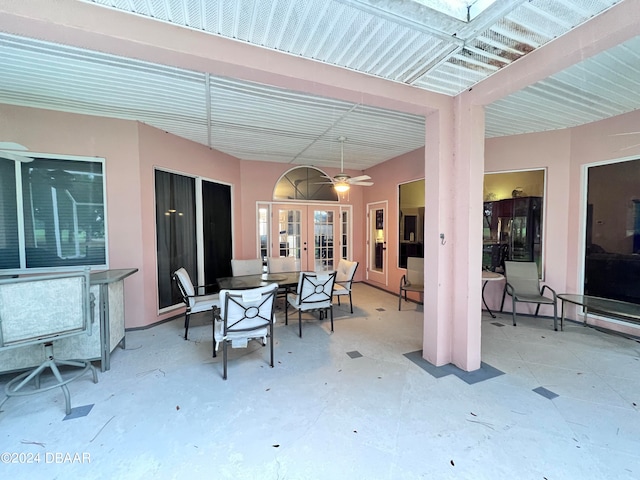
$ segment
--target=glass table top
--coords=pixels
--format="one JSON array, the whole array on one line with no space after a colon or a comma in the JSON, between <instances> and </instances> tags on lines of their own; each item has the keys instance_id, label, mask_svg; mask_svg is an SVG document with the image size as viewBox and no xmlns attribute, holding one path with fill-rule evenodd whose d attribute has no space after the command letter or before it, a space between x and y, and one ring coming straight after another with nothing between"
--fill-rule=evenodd
<instances>
[{"instance_id":1,"label":"glass table top","mask_svg":"<svg viewBox=\"0 0 640 480\"><path fill-rule=\"evenodd\" d=\"M640 305L633 303L579 294L558 294L557 297L562 300L568 302L583 306L589 311L612 315L636 320L640 322Z\"/></svg>"}]
</instances>

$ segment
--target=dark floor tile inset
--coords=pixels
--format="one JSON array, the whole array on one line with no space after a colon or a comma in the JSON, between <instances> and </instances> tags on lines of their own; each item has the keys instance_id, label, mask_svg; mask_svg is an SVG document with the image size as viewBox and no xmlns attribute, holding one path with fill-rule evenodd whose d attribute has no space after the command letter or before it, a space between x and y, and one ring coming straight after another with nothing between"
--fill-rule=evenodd
<instances>
[{"instance_id":1,"label":"dark floor tile inset","mask_svg":"<svg viewBox=\"0 0 640 480\"><path fill-rule=\"evenodd\" d=\"M537 393L550 400L555 398L559 396L559 395L543 387L538 387L532 390Z\"/></svg>"},{"instance_id":2,"label":"dark floor tile inset","mask_svg":"<svg viewBox=\"0 0 640 480\"><path fill-rule=\"evenodd\" d=\"M440 378L452 374L469 384L473 384L505 374L503 372L481 361L481 367L473 372L467 372L458 368L454 364L449 364L437 367L422 358L422 350L406 353L404 356L436 378Z\"/></svg>"},{"instance_id":3,"label":"dark floor tile inset","mask_svg":"<svg viewBox=\"0 0 640 480\"><path fill-rule=\"evenodd\" d=\"M454 373L453 368L452 370L453 365L449 364L439 367L434 366L434 365L422 358L422 350L406 353L403 355L431 375L436 378L440 378Z\"/></svg>"},{"instance_id":4,"label":"dark floor tile inset","mask_svg":"<svg viewBox=\"0 0 640 480\"><path fill-rule=\"evenodd\" d=\"M481 362L481 367L475 371L469 372L464 371L454 367L460 372L456 374L460 379L471 385L479 382L491 379L504 374L504 372L484 362Z\"/></svg>"},{"instance_id":5,"label":"dark floor tile inset","mask_svg":"<svg viewBox=\"0 0 640 480\"><path fill-rule=\"evenodd\" d=\"M382 312L386 311L384 308L380 307L375 309L378 310L376 311Z\"/></svg>"},{"instance_id":6,"label":"dark floor tile inset","mask_svg":"<svg viewBox=\"0 0 640 480\"><path fill-rule=\"evenodd\" d=\"M356 351L351 351L346 354L351 358L353 359L358 358L363 356L360 352Z\"/></svg>"},{"instance_id":7,"label":"dark floor tile inset","mask_svg":"<svg viewBox=\"0 0 640 480\"><path fill-rule=\"evenodd\" d=\"M505 325L499 322L491 322L491 324L499 327L504 327Z\"/></svg>"},{"instance_id":8,"label":"dark floor tile inset","mask_svg":"<svg viewBox=\"0 0 640 480\"><path fill-rule=\"evenodd\" d=\"M91 405L86 405L78 407L73 408L71 409L71 413L67 415L63 418L63 421L83 417L89 414L94 405L95 404L89 404Z\"/></svg>"}]
</instances>

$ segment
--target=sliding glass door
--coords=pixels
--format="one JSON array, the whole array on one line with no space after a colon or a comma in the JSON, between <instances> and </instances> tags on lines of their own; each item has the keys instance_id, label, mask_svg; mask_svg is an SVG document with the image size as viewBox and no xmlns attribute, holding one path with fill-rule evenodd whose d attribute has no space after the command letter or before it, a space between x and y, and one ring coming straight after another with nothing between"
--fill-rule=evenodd
<instances>
[{"instance_id":1,"label":"sliding glass door","mask_svg":"<svg viewBox=\"0 0 640 480\"><path fill-rule=\"evenodd\" d=\"M590 295L640 304L640 159L588 166L586 170L586 181L587 185L585 243L584 293Z\"/></svg>"},{"instance_id":2,"label":"sliding glass door","mask_svg":"<svg viewBox=\"0 0 640 480\"><path fill-rule=\"evenodd\" d=\"M231 275L230 265L232 244L231 235L231 195L230 186L204 180L200 178L155 170L158 287L159 310L181 303L181 297L172 278L173 272L179 268L184 267L190 275L193 283L198 285L215 284L217 278ZM215 291L213 286L207 293Z\"/></svg>"}]
</instances>

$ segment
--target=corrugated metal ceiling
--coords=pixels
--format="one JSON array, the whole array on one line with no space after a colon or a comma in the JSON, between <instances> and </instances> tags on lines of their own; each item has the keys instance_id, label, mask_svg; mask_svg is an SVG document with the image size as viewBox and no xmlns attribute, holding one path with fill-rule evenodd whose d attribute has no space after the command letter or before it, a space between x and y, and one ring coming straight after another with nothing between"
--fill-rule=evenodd
<instances>
[{"instance_id":1,"label":"corrugated metal ceiling","mask_svg":"<svg viewBox=\"0 0 640 480\"><path fill-rule=\"evenodd\" d=\"M337 167L340 154L338 136L346 135L345 156L348 168L361 170L424 145L424 119L416 116L225 78L4 34L0 34L0 102L137 120L243 159ZM463 22L409 1L393 0L85 0L91 3L318 61L448 95L456 95L533 50L619 2L612 0L500 0L470 23ZM487 107L487 136L498 136L574 126L640 108L640 78L639 39L634 39L503 99Z\"/></svg>"},{"instance_id":2,"label":"corrugated metal ceiling","mask_svg":"<svg viewBox=\"0 0 640 480\"><path fill-rule=\"evenodd\" d=\"M89 2L248 43L265 48L288 53L372 75L450 95L458 94L522 56L561 35L618 2L613 0L499 0L469 23L443 14L414 1L402 0L98 0L84 0Z\"/></svg>"}]
</instances>

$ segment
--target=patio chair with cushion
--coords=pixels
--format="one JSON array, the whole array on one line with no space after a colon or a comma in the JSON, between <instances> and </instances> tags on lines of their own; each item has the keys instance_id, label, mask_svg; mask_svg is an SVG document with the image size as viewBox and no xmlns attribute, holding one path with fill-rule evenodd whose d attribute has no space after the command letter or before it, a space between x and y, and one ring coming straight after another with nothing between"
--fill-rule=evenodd
<instances>
[{"instance_id":1,"label":"patio chair with cushion","mask_svg":"<svg viewBox=\"0 0 640 480\"><path fill-rule=\"evenodd\" d=\"M65 410L67 415L72 413L68 384L91 370L94 384L98 382L96 369L89 360L60 358L54 355L54 346L58 340L71 337L79 340L79 336L91 335L94 321L93 296L90 292L90 281L89 270L84 272L64 274L30 276L14 279L0 280L0 352L15 348L15 356L22 355L21 349L32 349L39 348L42 354L42 363L33 369L20 374L5 385L6 398L0 402L0 407L10 397L35 394L61 388L65 398ZM48 372L53 375L41 375Z\"/></svg>"},{"instance_id":2,"label":"patio chair with cushion","mask_svg":"<svg viewBox=\"0 0 640 480\"><path fill-rule=\"evenodd\" d=\"M195 293L213 285L208 285L194 286L188 273L185 268L182 267L175 271L173 277L176 282L186 307L185 314L185 331L184 338L187 340L190 318L191 314L196 313L205 312L211 310L212 312L214 306L220 306L219 294L199 294Z\"/></svg>"},{"instance_id":3,"label":"patio chair with cushion","mask_svg":"<svg viewBox=\"0 0 640 480\"><path fill-rule=\"evenodd\" d=\"M220 291L220 307L216 311L216 318L214 322L214 345L213 356L216 357L216 352L221 344L223 348L223 379L227 379L227 350L229 342L233 348L243 348L247 347L249 340L259 339L264 347L269 338L270 350L270 366L274 367L273 334L273 325L275 321L274 310L274 301L278 285L274 283L262 287L240 290L228 290L224 289Z\"/></svg>"},{"instance_id":4,"label":"patio chair with cushion","mask_svg":"<svg viewBox=\"0 0 640 480\"><path fill-rule=\"evenodd\" d=\"M263 261L258 258L254 259L231 259L232 273L233 276L258 275L263 273Z\"/></svg>"},{"instance_id":5,"label":"patio chair with cushion","mask_svg":"<svg viewBox=\"0 0 640 480\"><path fill-rule=\"evenodd\" d=\"M294 309L298 310L299 324L299 336L302 337L301 320L301 316L302 312L310 312L319 311L322 319L328 309L330 313L331 325L331 330L333 333L333 319L332 296L336 276L336 272L321 272L315 273L307 272L303 272L300 277L296 293L289 293L287 296L287 304L285 307L285 324L288 325L288 306L291 305Z\"/></svg>"},{"instance_id":6,"label":"patio chair with cushion","mask_svg":"<svg viewBox=\"0 0 640 480\"><path fill-rule=\"evenodd\" d=\"M350 304L350 311L353 315L352 292L352 285L356 270L358 266L358 262L354 262L342 259L339 262L336 272L336 277L333 294L338 300L338 305L340 305L340 297L348 295Z\"/></svg>"},{"instance_id":7,"label":"patio chair with cushion","mask_svg":"<svg viewBox=\"0 0 640 480\"><path fill-rule=\"evenodd\" d=\"M407 300L407 292L417 292L422 295L424 292L424 259L419 257L407 257L407 273L402 276L400 281L399 296L399 312L401 309L401 303L403 295L406 302Z\"/></svg>"},{"instance_id":8,"label":"patio chair with cushion","mask_svg":"<svg viewBox=\"0 0 640 480\"><path fill-rule=\"evenodd\" d=\"M505 271L506 283L502 301L501 312L506 294L512 297L512 313L513 325L516 326L516 307L517 303L536 303L535 317L539 314L539 309L541 304L553 305L554 313L554 328L557 332L557 299L555 290L547 285L540 287L538 267L535 262L505 261ZM547 289L551 293L552 297L545 296L544 293Z\"/></svg>"}]
</instances>

